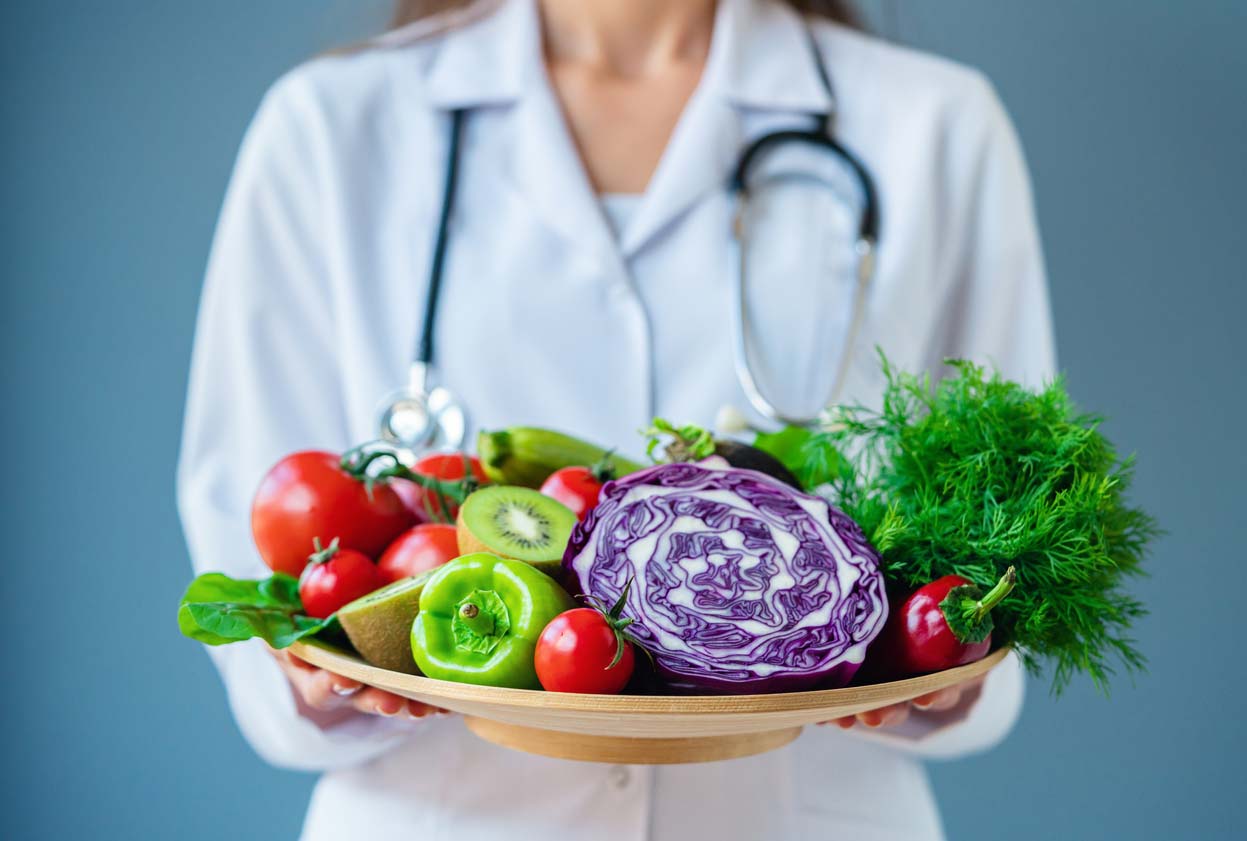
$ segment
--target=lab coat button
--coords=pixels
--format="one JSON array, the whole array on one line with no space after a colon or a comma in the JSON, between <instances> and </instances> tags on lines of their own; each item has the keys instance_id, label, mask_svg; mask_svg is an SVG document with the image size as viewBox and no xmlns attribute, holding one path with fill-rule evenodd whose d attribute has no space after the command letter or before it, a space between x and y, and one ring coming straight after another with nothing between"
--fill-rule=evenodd
<instances>
[{"instance_id":1,"label":"lab coat button","mask_svg":"<svg viewBox=\"0 0 1247 841\"><path fill-rule=\"evenodd\" d=\"M626 788L631 780L631 772L626 766L616 765L610 768L608 772L608 778L612 786L621 790Z\"/></svg>"}]
</instances>

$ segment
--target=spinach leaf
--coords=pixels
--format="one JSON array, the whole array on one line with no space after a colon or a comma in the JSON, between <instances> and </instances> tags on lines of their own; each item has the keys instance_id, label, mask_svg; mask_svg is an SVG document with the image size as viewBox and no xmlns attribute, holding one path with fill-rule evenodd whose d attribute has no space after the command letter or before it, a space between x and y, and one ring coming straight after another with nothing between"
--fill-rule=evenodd
<instances>
[{"instance_id":1,"label":"spinach leaf","mask_svg":"<svg viewBox=\"0 0 1247 841\"><path fill-rule=\"evenodd\" d=\"M195 578L181 599L178 612L179 628L185 636L210 645L219 645L259 637L275 648L285 648L294 642L317 633L331 624L334 618L318 619L305 615L298 593L298 581L291 576L279 573L263 580L237 580L220 573L208 573Z\"/></svg>"},{"instance_id":2,"label":"spinach leaf","mask_svg":"<svg viewBox=\"0 0 1247 841\"><path fill-rule=\"evenodd\" d=\"M806 427L787 426L773 433L759 432L756 436L753 446L768 453L780 461L797 479L808 492L837 479L841 468L841 458L835 448L816 438L815 433Z\"/></svg>"}]
</instances>

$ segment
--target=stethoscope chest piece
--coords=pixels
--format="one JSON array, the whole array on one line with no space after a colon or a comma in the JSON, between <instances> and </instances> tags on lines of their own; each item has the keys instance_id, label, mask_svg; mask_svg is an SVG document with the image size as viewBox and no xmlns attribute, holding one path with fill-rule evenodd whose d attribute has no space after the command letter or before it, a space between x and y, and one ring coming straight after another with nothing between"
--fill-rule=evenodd
<instances>
[{"instance_id":1,"label":"stethoscope chest piece","mask_svg":"<svg viewBox=\"0 0 1247 841\"><path fill-rule=\"evenodd\" d=\"M409 386L392 393L381 401L378 411L378 425L382 439L398 448L417 453L428 451L460 448L465 438L467 422L466 414L461 404L449 390L440 386L429 389L427 385L427 367L420 363L414 363Z\"/></svg>"}]
</instances>

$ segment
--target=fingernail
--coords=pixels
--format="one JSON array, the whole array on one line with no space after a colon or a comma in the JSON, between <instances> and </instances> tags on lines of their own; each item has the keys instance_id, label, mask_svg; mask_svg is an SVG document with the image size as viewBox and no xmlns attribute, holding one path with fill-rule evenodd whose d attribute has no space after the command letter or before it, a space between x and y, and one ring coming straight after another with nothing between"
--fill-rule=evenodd
<instances>
[{"instance_id":1,"label":"fingernail","mask_svg":"<svg viewBox=\"0 0 1247 841\"><path fill-rule=\"evenodd\" d=\"M855 719L852 717L847 717L849 718L841 719L836 722L841 729L849 729L853 727L855 723Z\"/></svg>"},{"instance_id":2,"label":"fingernail","mask_svg":"<svg viewBox=\"0 0 1247 841\"><path fill-rule=\"evenodd\" d=\"M437 719L443 718L449 716L450 712L446 710L438 708L425 708L425 710L417 713L409 710L410 717L414 720Z\"/></svg>"},{"instance_id":3,"label":"fingernail","mask_svg":"<svg viewBox=\"0 0 1247 841\"><path fill-rule=\"evenodd\" d=\"M397 698L386 698L378 701L376 708L377 713L385 717L397 717L410 709L404 700Z\"/></svg>"},{"instance_id":4,"label":"fingernail","mask_svg":"<svg viewBox=\"0 0 1247 841\"><path fill-rule=\"evenodd\" d=\"M359 691L362 687L357 685L353 687L334 684L330 687L336 695L345 697L353 695Z\"/></svg>"},{"instance_id":5,"label":"fingernail","mask_svg":"<svg viewBox=\"0 0 1247 841\"><path fill-rule=\"evenodd\" d=\"M871 714L865 714L859 717L863 724L871 728L878 728L882 723L882 716Z\"/></svg>"},{"instance_id":6,"label":"fingernail","mask_svg":"<svg viewBox=\"0 0 1247 841\"><path fill-rule=\"evenodd\" d=\"M933 701L929 699L920 700L916 699L911 702L913 706L919 709L928 709L932 705Z\"/></svg>"}]
</instances>

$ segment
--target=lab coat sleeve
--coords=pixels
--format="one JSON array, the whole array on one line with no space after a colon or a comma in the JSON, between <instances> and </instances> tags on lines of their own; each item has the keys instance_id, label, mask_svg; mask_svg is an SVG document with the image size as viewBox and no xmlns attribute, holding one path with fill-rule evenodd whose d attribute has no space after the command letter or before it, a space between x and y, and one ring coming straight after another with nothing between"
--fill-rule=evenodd
<instances>
[{"instance_id":1,"label":"lab coat sleeve","mask_svg":"<svg viewBox=\"0 0 1247 841\"><path fill-rule=\"evenodd\" d=\"M324 202L317 178L320 130L310 96L288 77L268 94L246 135L225 200L209 262L197 326L178 475L179 509L196 573L218 570L235 577L252 578L267 574L249 535L249 503L262 476L283 454L310 448L341 450L348 443L335 345L335 329L321 212ZM409 734L416 723L361 715L325 730L298 714L289 684L262 643L253 642L208 648L226 687L233 715L246 739L263 758L277 766L319 771L359 763L381 753Z\"/></svg>"},{"instance_id":2,"label":"lab coat sleeve","mask_svg":"<svg viewBox=\"0 0 1247 841\"><path fill-rule=\"evenodd\" d=\"M948 176L957 180L945 190L953 198L944 217L944 248L937 273L947 281L946 308L926 361L929 369L937 371L945 358L960 357L996 367L1004 376L1035 386L1053 378L1056 366L1052 319L1043 257L1029 176L1016 133L998 97L987 81L976 75L959 127L950 131Z\"/></svg>"},{"instance_id":3,"label":"lab coat sleeve","mask_svg":"<svg viewBox=\"0 0 1247 841\"><path fill-rule=\"evenodd\" d=\"M958 182L950 185L947 194L953 197L945 217L946 249L941 270L950 290L940 332L926 359L926 368L937 373L946 358L959 357L994 366L1006 376L1035 386L1053 378L1056 366L1052 322L1044 266L1030 184L1019 141L1006 112L987 80L975 75L950 136L948 175ZM957 708L943 713L916 712L901 726L884 731L853 728L867 737L928 758L951 758L989 749L1004 739L1019 717L1024 693L1023 668L1012 654L986 679L981 691L970 693Z\"/></svg>"}]
</instances>

